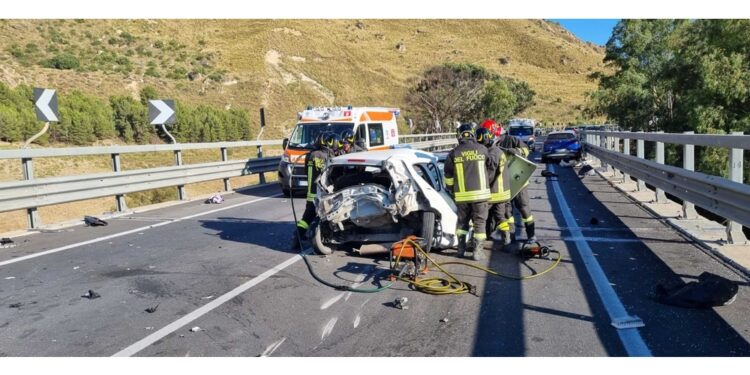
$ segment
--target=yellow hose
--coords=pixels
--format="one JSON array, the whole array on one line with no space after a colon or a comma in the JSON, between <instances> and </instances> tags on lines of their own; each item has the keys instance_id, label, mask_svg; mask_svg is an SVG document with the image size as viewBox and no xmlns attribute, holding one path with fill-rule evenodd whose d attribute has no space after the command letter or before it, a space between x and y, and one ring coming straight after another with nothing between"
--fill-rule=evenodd
<instances>
[{"instance_id":1,"label":"yellow hose","mask_svg":"<svg viewBox=\"0 0 750 375\"><path fill-rule=\"evenodd\" d=\"M461 265L480 270L494 276L516 280L526 280L538 277L554 269L561 262L561 254L556 250L550 250L551 253L556 253L557 257L551 266L541 272L525 276L506 275L488 268L469 263L455 261L438 263L433 259L415 242L406 238L402 244L402 247L409 243L413 246L444 274L448 276L447 278L441 277L435 277L413 280L399 276L397 278L414 286L414 288L422 292L435 295L458 294L471 293L476 294L476 290L474 286L457 278L455 275L445 270L442 266L454 264ZM395 264L399 264L400 256L396 258Z\"/></svg>"}]
</instances>

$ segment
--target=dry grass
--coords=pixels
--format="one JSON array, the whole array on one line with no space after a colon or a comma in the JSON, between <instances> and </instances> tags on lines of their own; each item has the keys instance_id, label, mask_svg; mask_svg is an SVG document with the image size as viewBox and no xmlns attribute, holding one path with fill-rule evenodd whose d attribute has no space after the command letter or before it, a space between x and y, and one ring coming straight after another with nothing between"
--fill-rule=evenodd
<instances>
[{"instance_id":1,"label":"dry grass","mask_svg":"<svg viewBox=\"0 0 750 375\"><path fill-rule=\"evenodd\" d=\"M446 61L462 61L480 64L497 73L527 81L537 93L537 104L522 115L552 122L572 122L581 113L575 108L585 102L585 92L595 89L595 84L585 77L593 71L603 70L603 50L578 40L556 24L538 20L365 20L363 28L356 27L356 20L90 20L83 21L0 20L0 60L3 66L0 80L13 85L20 83L58 88L62 91L76 89L103 96L115 94L134 94L145 85L155 85L163 97L172 97L189 102L246 108L254 115L259 107L266 106L269 128L264 135L268 138L278 138L287 134L294 122L296 112L308 104L327 104L326 92L333 93L335 104L403 106L403 97L411 81L429 66ZM105 39L125 30L144 43L174 39L192 51L212 52L216 55L217 68L227 70L226 83L155 78L134 73L127 75L96 72L82 73L42 68L38 66L22 67L5 51L9 45L33 42L43 48L48 44L35 28L41 25L47 28L50 24L73 42L86 31ZM265 57L270 50L278 54L278 64L269 64ZM148 59L133 55L134 66L144 68ZM396 48L399 42L407 48L401 53ZM505 66L500 61L501 57L510 60ZM257 119L253 116L253 127L257 127Z\"/></svg>"}]
</instances>

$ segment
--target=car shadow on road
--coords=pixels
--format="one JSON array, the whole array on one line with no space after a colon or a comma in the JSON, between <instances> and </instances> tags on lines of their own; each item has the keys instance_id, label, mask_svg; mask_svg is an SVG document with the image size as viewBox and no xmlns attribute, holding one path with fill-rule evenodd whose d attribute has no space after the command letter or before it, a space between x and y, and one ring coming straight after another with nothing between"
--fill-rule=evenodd
<instances>
[{"instance_id":1,"label":"car shadow on road","mask_svg":"<svg viewBox=\"0 0 750 375\"><path fill-rule=\"evenodd\" d=\"M292 249L293 234L295 230L295 226L293 222L289 221L271 221L248 218L224 217L208 220L200 220L201 226L204 228L216 231L215 235L219 236L221 240L245 243L270 249L286 253L296 253L300 251L296 249Z\"/></svg>"}]
</instances>

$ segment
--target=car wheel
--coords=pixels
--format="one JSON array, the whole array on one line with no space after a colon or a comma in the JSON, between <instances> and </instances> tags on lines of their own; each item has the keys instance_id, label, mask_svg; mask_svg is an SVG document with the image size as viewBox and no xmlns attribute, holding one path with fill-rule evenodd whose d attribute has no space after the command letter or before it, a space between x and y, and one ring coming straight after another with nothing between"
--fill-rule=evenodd
<instances>
[{"instance_id":1,"label":"car wheel","mask_svg":"<svg viewBox=\"0 0 750 375\"><path fill-rule=\"evenodd\" d=\"M285 197L292 197L292 190L288 188L282 188L282 192Z\"/></svg>"},{"instance_id":2,"label":"car wheel","mask_svg":"<svg viewBox=\"0 0 750 375\"><path fill-rule=\"evenodd\" d=\"M435 212L426 211L422 213L422 226L421 233L420 237L425 240L425 245L423 249L426 253L430 253L434 237L435 217Z\"/></svg>"},{"instance_id":3,"label":"car wheel","mask_svg":"<svg viewBox=\"0 0 750 375\"><path fill-rule=\"evenodd\" d=\"M313 237L312 242L313 248L316 253L323 255L328 255L332 254L333 250L331 247L327 246L324 242L324 237L322 233L322 227L319 223L315 228Z\"/></svg>"}]
</instances>

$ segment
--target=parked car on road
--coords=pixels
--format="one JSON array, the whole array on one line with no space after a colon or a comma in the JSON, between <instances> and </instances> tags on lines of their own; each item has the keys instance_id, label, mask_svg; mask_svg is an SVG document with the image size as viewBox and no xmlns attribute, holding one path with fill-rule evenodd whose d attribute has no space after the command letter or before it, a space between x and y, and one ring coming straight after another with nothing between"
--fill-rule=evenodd
<instances>
[{"instance_id":1,"label":"parked car on road","mask_svg":"<svg viewBox=\"0 0 750 375\"><path fill-rule=\"evenodd\" d=\"M548 135L542 147L542 162L545 163L563 160L568 161L572 159L580 160L581 156L581 145L574 131L569 130L567 131L563 131L553 132Z\"/></svg>"}]
</instances>

